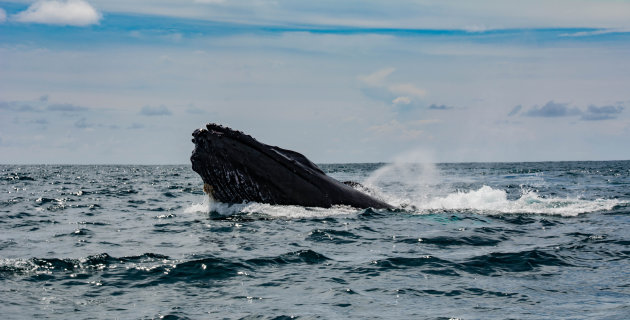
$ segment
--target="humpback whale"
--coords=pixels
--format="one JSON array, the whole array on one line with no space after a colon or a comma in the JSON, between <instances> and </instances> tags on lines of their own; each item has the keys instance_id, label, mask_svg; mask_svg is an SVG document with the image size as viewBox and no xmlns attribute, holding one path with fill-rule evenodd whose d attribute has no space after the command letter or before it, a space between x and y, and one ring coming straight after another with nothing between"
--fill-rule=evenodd
<instances>
[{"instance_id":1,"label":"humpback whale","mask_svg":"<svg viewBox=\"0 0 630 320\"><path fill-rule=\"evenodd\" d=\"M191 156L192 169L200 175L204 183L204 191L219 202L230 203L254 202L283 205L295 205L311 207L330 207L334 205L346 205L358 208L393 208L392 206L352 187L352 183L345 184L330 177L302 154L275 146L266 145L243 133L218 124L209 123L205 128L194 130L192 142L196 145Z\"/></svg>"}]
</instances>

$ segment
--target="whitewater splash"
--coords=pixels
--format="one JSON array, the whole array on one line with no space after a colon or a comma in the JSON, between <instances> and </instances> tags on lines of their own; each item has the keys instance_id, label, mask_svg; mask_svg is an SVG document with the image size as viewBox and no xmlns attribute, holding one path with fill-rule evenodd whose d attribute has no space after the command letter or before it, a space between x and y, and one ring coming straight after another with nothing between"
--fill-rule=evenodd
<instances>
[{"instance_id":1,"label":"whitewater splash","mask_svg":"<svg viewBox=\"0 0 630 320\"><path fill-rule=\"evenodd\" d=\"M366 191L392 205L399 207L406 207L418 201L426 201L442 193L444 189L442 183L443 180L439 171L436 167L429 152L417 150L397 156L392 163L386 165L374 171L368 178L363 181ZM409 200L413 197L413 201Z\"/></svg>"},{"instance_id":2,"label":"whitewater splash","mask_svg":"<svg viewBox=\"0 0 630 320\"><path fill-rule=\"evenodd\" d=\"M520 197L515 200L509 200L506 191L502 190L494 189L488 186L483 186L479 189L465 192L461 191L449 194L443 197L438 197L413 204L414 209L421 212L444 211L470 211L481 214L543 214L567 216L575 216L585 213L607 210L612 210L615 206L622 205L621 201L608 199L587 200L576 198L543 198L533 191L523 191Z\"/></svg>"},{"instance_id":3,"label":"whitewater splash","mask_svg":"<svg viewBox=\"0 0 630 320\"><path fill-rule=\"evenodd\" d=\"M355 214L364 210L346 206L334 206L330 208L308 207L289 205L274 205L254 202L237 204L230 204L211 201L208 197L204 197L203 203L194 203L184 210L185 213L198 213L215 214L220 216L243 215L262 215L274 218L286 218L293 219L302 218L325 217L329 216Z\"/></svg>"},{"instance_id":4,"label":"whitewater splash","mask_svg":"<svg viewBox=\"0 0 630 320\"><path fill-rule=\"evenodd\" d=\"M626 204L621 201L609 199L586 200L577 198L545 198L532 191L523 191L520 197L515 200L509 200L506 191L492 188L488 186L483 186L477 190L460 191L437 197L417 199L405 199L397 198L399 203L404 203L403 211L414 214L428 214L446 212L467 212L486 215L513 214L533 214L556 215L570 217L586 213L610 210L617 206ZM213 202L206 199L203 203L192 204L183 211L187 213L213 213L221 216L240 215L262 215L274 218L308 218L355 214L363 212L363 210L346 206L338 206L327 208L275 205L260 203L229 204Z\"/></svg>"}]
</instances>

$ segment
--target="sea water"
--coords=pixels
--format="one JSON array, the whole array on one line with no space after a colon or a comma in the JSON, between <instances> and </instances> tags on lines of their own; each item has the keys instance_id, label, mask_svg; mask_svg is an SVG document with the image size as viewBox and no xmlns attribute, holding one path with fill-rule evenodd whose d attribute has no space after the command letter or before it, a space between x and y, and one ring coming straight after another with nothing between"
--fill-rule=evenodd
<instances>
[{"instance_id":1,"label":"sea water","mask_svg":"<svg viewBox=\"0 0 630 320\"><path fill-rule=\"evenodd\" d=\"M390 164L328 164L320 167L334 178L361 182L364 190L398 207L394 210L359 209L341 206L328 209L253 203L231 204L212 203L202 191L202 180L188 166L112 166L0 165L0 314L3 319L55 318L60 319L289 319L415 319L471 319L630 318L630 161L578 162L432 164L399 162Z\"/></svg>"}]
</instances>

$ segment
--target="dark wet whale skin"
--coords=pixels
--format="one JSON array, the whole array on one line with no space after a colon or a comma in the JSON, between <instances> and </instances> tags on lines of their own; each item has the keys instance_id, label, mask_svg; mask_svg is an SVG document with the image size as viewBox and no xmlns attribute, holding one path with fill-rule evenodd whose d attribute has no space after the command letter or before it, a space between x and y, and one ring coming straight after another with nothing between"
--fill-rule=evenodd
<instances>
[{"instance_id":1,"label":"dark wet whale skin","mask_svg":"<svg viewBox=\"0 0 630 320\"><path fill-rule=\"evenodd\" d=\"M327 176L322 170L300 153L261 143L250 136L238 131L216 124L207 124L205 129L197 129L192 133L195 147L191 157L192 167L201 177L215 200L226 203L256 202L283 205L296 205L314 207L330 207L334 205L347 205L359 208L393 208L388 204L383 202Z\"/></svg>"}]
</instances>

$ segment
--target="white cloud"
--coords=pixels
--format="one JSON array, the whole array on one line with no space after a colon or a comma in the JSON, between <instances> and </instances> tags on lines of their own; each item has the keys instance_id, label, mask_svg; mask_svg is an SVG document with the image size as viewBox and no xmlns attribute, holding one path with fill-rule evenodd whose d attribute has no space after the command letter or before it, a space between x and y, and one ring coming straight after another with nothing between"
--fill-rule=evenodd
<instances>
[{"instance_id":1,"label":"white cloud","mask_svg":"<svg viewBox=\"0 0 630 320\"><path fill-rule=\"evenodd\" d=\"M413 84L409 83L402 83L398 84L394 84L388 87L389 90L393 93L398 94L409 95L419 97L424 97L426 94L426 90L419 88Z\"/></svg>"},{"instance_id":2,"label":"white cloud","mask_svg":"<svg viewBox=\"0 0 630 320\"><path fill-rule=\"evenodd\" d=\"M391 102L394 104L402 104L407 105L411 103L411 99L409 97L403 96L399 96L401 97L398 97Z\"/></svg>"},{"instance_id":3,"label":"white cloud","mask_svg":"<svg viewBox=\"0 0 630 320\"><path fill-rule=\"evenodd\" d=\"M6 21L6 13L1 7L0 9L0 23L2 23Z\"/></svg>"},{"instance_id":4,"label":"white cloud","mask_svg":"<svg viewBox=\"0 0 630 320\"><path fill-rule=\"evenodd\" d=\"M594 36L615 33L630 33L630 28L613 28L609 29L602 29L590 31L585 31L570 33L564 33L559 36L566 37L577 37Z\"/></svg>"},{"instance_id":5,"label":"white cloud","mask_svg":"<svg viewBox=\"0 0 630 320\"><path fill-rule=\"evenodd\" d=\"M359 80L370 86L381 86L388 76L394 72L396 68L385 68L380 70L379 70L371 74L362 76L359 76Z\"/></svg>"},{"instance_id":6,"label":"white cloud","mask_svg":"<svg viewBox=\"0 0 630 320\"><path fill-rule=\"evenodd\" d=\"M391 101L392 104L397 105L408 105L414 102L415 99L422 98L427 94L426 90L422 89L411 83L392 83L392 81L388 81L388 77L397 69L391 68L385 68L368 75L359 76L358 79L367 87L364 93L381 100Z\"/></svg>"},{"instance_id":7,"label":"white cloud","mask_svg":"<svg viewBox=\"0 0 630 320\"><path fill-rule=\"evenodd\" d=\"M34 3L26 10L15 15L15 19L20 22L78 26L86 26L99 23L102 16L97 10L88 3L82 0L42 0Z\"/></svg>"}]
</instances>

